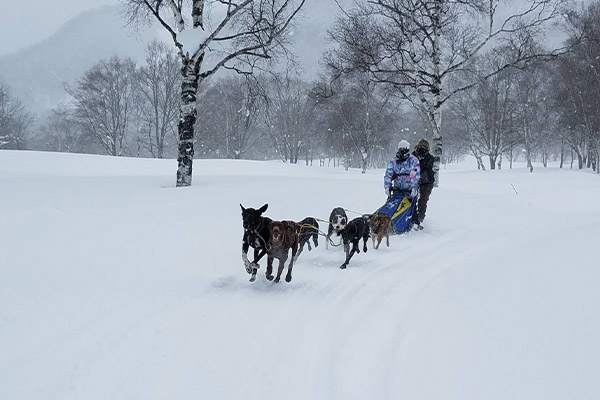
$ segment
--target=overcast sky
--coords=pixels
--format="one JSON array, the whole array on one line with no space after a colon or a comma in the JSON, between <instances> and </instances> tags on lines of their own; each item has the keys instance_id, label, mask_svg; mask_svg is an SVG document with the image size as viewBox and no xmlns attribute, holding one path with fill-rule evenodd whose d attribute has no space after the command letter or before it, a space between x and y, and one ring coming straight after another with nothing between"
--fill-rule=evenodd
<instances>
[{"instance_id":1,"label":"overcast sky","mask_svg":"<svg viewBox=\"0 0 600 400\"><path fill-rule=\"evenodd\" d=\"M2 0L2 9L0 13L0 56L8 54L47 38L57 31L63 24L83 11L100 7L106 5L113 5L118 4L119 0Z\"/></svg>"}]
</instances>

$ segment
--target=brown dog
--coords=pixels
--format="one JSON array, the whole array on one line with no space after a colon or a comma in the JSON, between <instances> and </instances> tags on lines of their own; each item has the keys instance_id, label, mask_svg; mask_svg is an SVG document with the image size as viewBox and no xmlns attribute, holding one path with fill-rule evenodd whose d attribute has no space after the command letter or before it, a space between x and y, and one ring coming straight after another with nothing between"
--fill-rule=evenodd
<instances>
[{"instance_id":1,"label":"brown dog","mask_svg":"<svg viewBox=\"0 0 600 400\"><path fill-rule=\"evenodd\" d=\"M391 228L391 219L388 214L382 213L376 213L369 216L371 233L373 244L374 249L378 249L384 235L385 235L386 239L386 246L389 247L389 235Z\"/></svg>"},{"instance_id":2,"label":"brown dog","mask_svg":"<svg viewBox=\"0 0 600 400\"><path fill-rule=\"evenodd\" d=\"M272 221L270 225L270 235L268 243L268 253L266 275L267 280L273 280L272 270L272 266L274 258L279 259L279 265L277 275L274 282L278 283L284 268L284 264L288 257L290 248L292 251L291 259L288 267L288 271L285 278L286 282L292 281L292 272L294 260L298 249L298 235L296 229L296 223L292 221Z\"/></svg>"}]
</instances>

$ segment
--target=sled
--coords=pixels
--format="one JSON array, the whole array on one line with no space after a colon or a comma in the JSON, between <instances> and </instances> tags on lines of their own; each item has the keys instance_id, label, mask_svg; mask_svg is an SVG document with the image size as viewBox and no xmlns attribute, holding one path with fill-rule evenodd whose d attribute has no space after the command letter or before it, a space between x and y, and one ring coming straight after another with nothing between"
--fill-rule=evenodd
<instances>
[{"instance_id":1,"label":"sled","mask_svg":"<svg viewBox=\"0 0 600 400\"><path fill-rule=\"evenodd\" d=\"M394 191L385 204L378 209L375 213L384 213L390 216L393 230L394 233L399 234L407 232L412 228L412 223L411 219L416 199L411 199L406 191Z\"/></svg>"}]
</instances>

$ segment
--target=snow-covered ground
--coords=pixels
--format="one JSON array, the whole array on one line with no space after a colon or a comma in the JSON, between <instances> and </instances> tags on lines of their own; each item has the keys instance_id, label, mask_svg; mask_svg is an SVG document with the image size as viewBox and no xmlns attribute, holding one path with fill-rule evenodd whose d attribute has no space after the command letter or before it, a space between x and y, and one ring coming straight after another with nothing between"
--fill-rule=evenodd
<instances>
[{"instance_id":1,"label":"snow-covered ground","mask_svg":"<svg viewBox=\"0 0 600 400\"><path fill-rule=\"evenodd\" d=\"M367 172L269 162L197 160L192 188L174 188L176 162L62 154L0 151L0 400L211 399L407 399L411 400L600 399L600 242L600 177L591 173L553 167L529 173L525 168L479 172L473 162L450 166L441 172L441 185L432 194L424 231L391 237L391 246L355 255L346 271L338 269L344 258L341 247L325 249L324 239L310 254L306 248L295 267L292 282L275 284L265 280L263 260L256 283L249 283L241 258L241 204L256 208L267 202L269 218L298 220L310 215L325 220L336 205L367 214L383 204L382 170Z\"/></svg>"}]
</instances>

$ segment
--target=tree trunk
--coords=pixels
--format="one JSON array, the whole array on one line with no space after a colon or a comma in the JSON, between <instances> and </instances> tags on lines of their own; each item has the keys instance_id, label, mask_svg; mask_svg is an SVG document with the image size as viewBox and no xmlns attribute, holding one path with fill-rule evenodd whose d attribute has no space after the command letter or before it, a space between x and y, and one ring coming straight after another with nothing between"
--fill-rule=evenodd
<instances>
[{"instance_id":1,"label":"tree trunk","mask_svg":"<svg viewBox=\"0 0 600 400\"><path fill-rule=\"evenodd\" d=\"M496 163L497 155L489 155L490 170L495 170L496 168Z\"/></svg>"},{"instance_id":2,"label":"tree trunk","mask_svg":"<svg viewBox=\"0 0 600 400\"><path fill-rule=\"evenodd\" d=\"M561 139L560 156L560 168L562 169L564 165L565 153L565 146L564 139Z\"/></svg>"},{"instance_id":3,"label":"tree trunk","mask_svg":"<svg viewBox=\"0 0 600 400\"><path fill-rule=\"evenodd\" d=\"M533 166L530 153L529 151L526 151L527 168L528 167L531 173L532 171L533 173Z\"/></svg>"},{"instance_id":4,"label":"tree trunk","mask_svg":"<svg viewBox=\"0 0 600 400\"><path fill-rule=\"evenodd\" d=\"M478 169L480 169L484 171L486 170L485 165L480 155L477 155L476 158L478 165Z\"/></svg>"},{"instance_id":5,"label":"tree trunk","mask_svg":"<svg viewBox=\"0 0 600 400\"><path fill-rule=\"evenodd\" d=\"M440 128L441 124L441 109L437 108L428 113L427 111L428 121L433 133L432 138L433 145L431 148L431 153L434 158L433 172L434 170L434 187L438 187L439 181L439 173L440 165L443 154L443 145L441 132Z\"/></svg>"},{"instance_id":6,"label":"tree trunk","mask_svg":"<svg viewBox=\"0 0 600 400\"><path fill-rule=\"evenodd\" d=\"M180 119L178 125L178 133L179 139L177 180L176 187L183 187L190 186L192 181L192 168L194 152L194 127L197 117L196 100L199 81L199 73L200 61L191 60L186 58L183 62L182 72L183 78L181 89Z\"/></svg>"},{"instance_id":7,"label":"tree trunk","mask_svg":"<svg viewBox=\"0 0 600 400\"><path fill-rule=\"evenodd\" d=\"M362 157L362 169L361 174L366 174L366 173L368 166L368 159L364 157Z\"/></svg>"}]
</instances>

